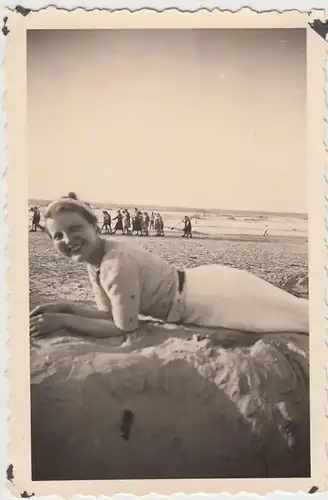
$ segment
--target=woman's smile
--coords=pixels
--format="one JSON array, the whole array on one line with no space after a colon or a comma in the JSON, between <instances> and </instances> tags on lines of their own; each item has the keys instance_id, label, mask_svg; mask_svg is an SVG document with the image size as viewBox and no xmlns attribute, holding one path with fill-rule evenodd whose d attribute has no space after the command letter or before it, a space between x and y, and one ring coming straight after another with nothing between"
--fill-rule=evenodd
<instances>
[{"instance_id":1,"label":"woman's smile","mask_svg":"<svg viewBox=\"0 0 328 500\"><path fill-rule=\"evenodd\" d=\"M67 249L69 253L73 254L80 253L84 245L83 241L82 243L80 243L72 245L67 245Z\"/></svg>"}]
</instances>

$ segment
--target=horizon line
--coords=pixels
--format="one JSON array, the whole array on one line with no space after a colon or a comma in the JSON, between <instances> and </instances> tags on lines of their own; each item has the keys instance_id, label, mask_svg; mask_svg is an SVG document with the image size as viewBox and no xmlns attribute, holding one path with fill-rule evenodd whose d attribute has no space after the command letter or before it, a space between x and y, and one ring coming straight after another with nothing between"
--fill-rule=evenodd
<instances>
[{"instance_id":1,"label":"horizon line","mask_svg":"<svg viewBox=\"0 0 328 500\"><path fill-rule=\"evenodd\" d=\"M261 209L237 209L225 208L227 209L213 207L209 208L201 207L177 206L172 205L148 204L143 204L142 206L147 209L154 208L170 210L184 211L191 211L195 212L199 211L214 212L226 212L243 213L247 212L252 213L280 214L293 215L308 216L308 212L286 211L276 211ZM136 207L141 204L128 203L128 204L114 202L110 203L104 201L92 202L94 201L88 202L91 206L95 208L103 208L111 206L115 208L131 208ZM28 198L28 202L33 201L42 203L47 204L53 200L38 198L32 198ZM97 205L101 205L101 207L97 207Z\"/></svg>"}]
</instances>

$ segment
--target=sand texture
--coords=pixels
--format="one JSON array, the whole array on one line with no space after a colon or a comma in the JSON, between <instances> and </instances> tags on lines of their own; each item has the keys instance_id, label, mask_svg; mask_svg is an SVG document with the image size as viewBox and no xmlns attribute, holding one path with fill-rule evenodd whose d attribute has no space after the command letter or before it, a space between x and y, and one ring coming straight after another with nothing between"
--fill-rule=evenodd
<instances>
[{"instance_id":1,"label":"sand texture","mask_svg":"<svg viewBox=\"0 0 328 500\"><path fill-rule=\"evenodd\" d=\"M308 337L294 334L258 336L220 330L213 331L142 322L139 338L98 340L69 337L63 332L31 345L32 450L33 480L56 480L142 478L176 478L293 477L309 475L309 394ZM170 233L166 238L132 238L136 242L182 268L216 262L248 270L300 297L308 297L307 242L305 238L246 236L184 239ZM43 302L66 299L91 305L93 298L84 265L72 265L54 252L47 235L33 232L30 236L30 302L32 307Z\"/></svg>"},{"instance_id":2,"label":"sand texture","mask_svg":"<svg viewBox=\"0 0 328 500\"><path fill-rule=\"evenodd\" d=\"M262 339L236 332L207 332L207 336L199 329L176 328L144 323L141 329L141 336L118 346L119 340L95 340L58 336L40 341L31 348L31 368L33 480L172 478L294 477L309 475L308 337L300 335L270 335Z\"/></svg>"}]
</instances>

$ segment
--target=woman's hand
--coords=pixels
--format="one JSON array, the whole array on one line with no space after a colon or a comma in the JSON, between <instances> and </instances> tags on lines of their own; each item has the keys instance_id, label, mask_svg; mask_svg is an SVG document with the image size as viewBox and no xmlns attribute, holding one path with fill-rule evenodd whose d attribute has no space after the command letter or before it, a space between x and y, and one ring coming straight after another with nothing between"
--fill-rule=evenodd
<instances>
[{"instance_id":1,"label":"woman's hand","mask_svg":"<svg viewBox=\"0 0 328 500\"><path fill-rule=\"evenodd\" d=\"M30 330L30 335L32 338L46 336L56 331L62 330L66 327L64 314L48 312L45 312L34 316L30 318L30 325L29 332Z\"/></svg>"},{"instance_id":2,"label":"woman's hand","mask_svg":"<svg viewBox=\"0 0 328 500\"><path fill-rule=\"evenodd\" d=\"M43 304L33 309L30 313L30 318L41 315L45 313L72 313L73 305L68 303L62 302L56 302L48 304Z\"/></svg>"}]
</instances>

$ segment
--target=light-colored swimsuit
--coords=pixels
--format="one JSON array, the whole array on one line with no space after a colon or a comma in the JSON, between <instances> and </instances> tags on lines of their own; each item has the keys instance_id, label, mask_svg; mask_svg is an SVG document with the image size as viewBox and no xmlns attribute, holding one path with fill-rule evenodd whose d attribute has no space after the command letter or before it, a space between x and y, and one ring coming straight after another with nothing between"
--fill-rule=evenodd
<instances>
[{"instance_id":1,"label":"light-colored swimsuit","mask_svg":"<svg viewBox=\"0 0 328 500\"><path fill-rule=\"evenodd\" d=\"M259 333L276 332L293 332L308 333L308 301L294 296L247 272L218 264L201 266L185 270L185 281L182 291L179 287L179 278L177 269L165 260L132 244L106 240L104 257L98 270L88 264L88 271L98 309L110 311L117 327L124 331L132 331L138 328L138 315L141 314L174 323L181 323L209 327L219 327Z\"/></svg>"}]
</instances>

